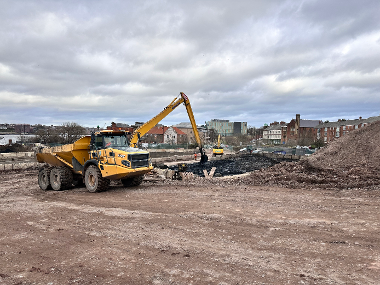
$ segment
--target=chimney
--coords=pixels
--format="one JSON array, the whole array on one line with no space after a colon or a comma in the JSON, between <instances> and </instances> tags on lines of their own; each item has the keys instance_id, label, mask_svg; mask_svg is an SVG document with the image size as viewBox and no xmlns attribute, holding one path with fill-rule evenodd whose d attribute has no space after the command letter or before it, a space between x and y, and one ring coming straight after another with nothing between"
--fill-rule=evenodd
<instances>
[{"instance_id":1,"label":"chimney","mask_svg":"<svg viewBox=\"0 0 380 285\"><path fill-rule=\"evenodd\" d=\"M298 130L300 126L300 114L296 114L296 124L295 128L296 134L298 134Z\"/></svg>"}]
</instances>

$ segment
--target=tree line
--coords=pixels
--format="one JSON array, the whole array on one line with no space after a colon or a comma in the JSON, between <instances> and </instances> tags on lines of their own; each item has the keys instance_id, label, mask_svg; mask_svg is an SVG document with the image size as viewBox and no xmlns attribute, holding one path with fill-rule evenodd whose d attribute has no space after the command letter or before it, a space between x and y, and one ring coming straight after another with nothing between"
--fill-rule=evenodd
<instances>
[{"instance_id":1,"label":"tree line","mask_svg":"<svg viewBox=\"0 0 380 285\"><path fill-rule=\"evenodd\" d=\"M37 125L36 127L37 129L35 133L36 137L33 142L38 142L46 144L56 143L59 144L69 144L73 143L81 137L86 134L86 129L80 125L74 122L66 122L59 126L47 126Z\"/></svg>"}]
</instances>

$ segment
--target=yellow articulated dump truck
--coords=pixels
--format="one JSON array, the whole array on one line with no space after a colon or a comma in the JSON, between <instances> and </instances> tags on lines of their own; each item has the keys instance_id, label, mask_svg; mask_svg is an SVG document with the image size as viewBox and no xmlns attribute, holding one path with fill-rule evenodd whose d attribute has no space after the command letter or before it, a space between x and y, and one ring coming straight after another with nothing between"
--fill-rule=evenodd
<instances>
[{"instance_id":1,"label":"yellow articulated dump truck","mask_svg":"<svg viewBox=\"0 0 380 285\"><path fill-rule=\"evenodd\" d=\"M135 186L140 185L143 179L143 175L153 169L148 152L135 148L129 146L127 133L123 131L101 131L88 136L83 137L72 144L49 148L44 148L37 155L37 161L48 163L49 166L40 169L38 178L38 182L41 189L65 190L70 188L74 185L85 183L87 189L91 192L98 192L106 190L111 180L116 180L120 179L124 186Z\"/></svg>"},{"instance_id":2,"label":"yellow articulated dump truck","mask_svg":"<svg viewBox=\"0 0 380 285\"><path fill-rule=\"evenodd\" d=\"M42 149L36 154L38 162L48 164L39 170L38 179L39 186L43 190L64 190L84 183L89 192L99 192L107 189L111 180L121 180L124 186L136 186L142 183L144 175L153 169L149 153L138 148L138 142L140 138L178 106L182 103L185 105L192 125L194 134L202 155L201 162L207 161L207 157L203 149L188 97L182 91L162 112L135 130L129 139L130 134L124 131L112 131L108 130L92 133L91 136L84 136L72 144Z\"/></svg>"}]
</instances>

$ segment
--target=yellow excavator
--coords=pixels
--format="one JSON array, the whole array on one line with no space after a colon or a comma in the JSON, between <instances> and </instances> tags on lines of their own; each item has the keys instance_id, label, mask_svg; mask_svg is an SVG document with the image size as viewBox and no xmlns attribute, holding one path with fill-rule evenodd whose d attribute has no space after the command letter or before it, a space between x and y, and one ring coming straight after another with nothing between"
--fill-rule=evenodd
<instances>
[{"instance_id":1,"label":"yellow excavator","mask_svg":"<svg viewBox=\"0 0 380 285\"><path fill-rule=\"evenodd\" d=\"M121 180L124 186L138 186L143 180L144 173L150 172L153 168L150 158L149 152L142 150L138 148L138 142L141 137L182 103L184 103L192 125L193 131L201 153L201 162L206 162L208 158L203 148L189 100L182 91L162 112L135 130L129 140L130 133L123 131L106 130L93 133L89 136L84 136L72 144L42 149L36 154L38 162L48 164L41 168L38 175L38 184L42 190L64 190L76 185L85 184L89 192L98 192L106 190L111 180Z\"/></svg>"},{"instance_id":2,"label":"yellow excavator","mask_svg":"<svg viewBox=\"0 0 380 285\"><path fill-rule=\"evenodd\" d=\"M216 157L218 155L222 156L224 152L223 149L223 147L221 147L220 137L221 137L219 133L218 137L218 141L217 145L214 146L213 151L213 156Z\"/></svg>"}]
</instances>

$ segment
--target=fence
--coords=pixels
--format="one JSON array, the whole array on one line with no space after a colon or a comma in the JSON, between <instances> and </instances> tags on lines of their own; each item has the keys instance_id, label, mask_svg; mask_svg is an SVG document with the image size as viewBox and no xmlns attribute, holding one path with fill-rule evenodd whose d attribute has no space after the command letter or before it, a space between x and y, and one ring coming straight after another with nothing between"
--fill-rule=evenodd
<instances>
[{"instance_id":1,"label":"fence","mask_svg":"<svg viewBox=\"0 0 380 285\"><path fill-rule=\"evenodd\" d=\"M25 169L34 167L38 167L39 163L37 162L26 162L28 163L23 163L5 164L0 164L0 171L17 170Z\"/></svg>"},{"instance_id":2,"label":"fence","mask_svg":"<svg viewBox=\"0 0 380 285\"><path fill-rule=\"evenodd\" d=\"M0 153L0 159L18 158L30 157L34 157L35 153L33 152L13 152L9 153Z\"/></svg>"}]
</instances>

